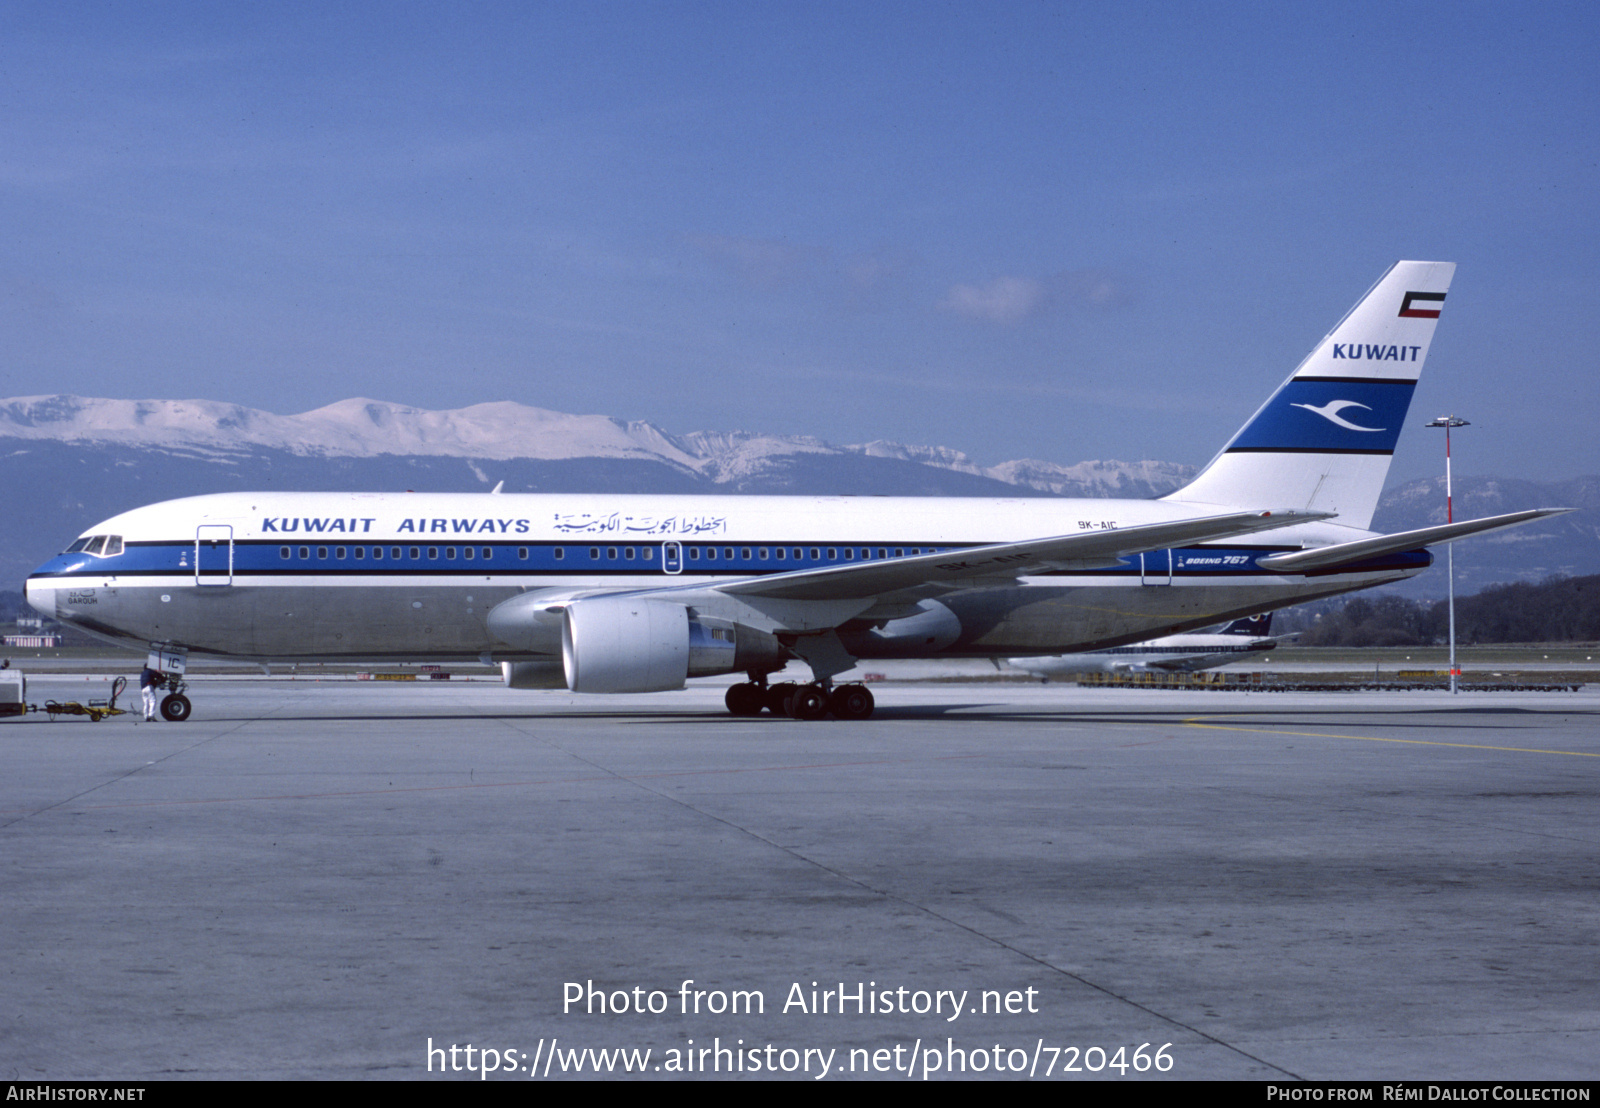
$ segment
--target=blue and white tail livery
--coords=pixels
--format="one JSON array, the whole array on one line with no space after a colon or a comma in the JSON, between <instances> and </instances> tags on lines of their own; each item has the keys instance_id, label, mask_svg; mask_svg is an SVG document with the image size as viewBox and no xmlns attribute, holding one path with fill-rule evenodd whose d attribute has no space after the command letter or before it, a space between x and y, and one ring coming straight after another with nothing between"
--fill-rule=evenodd
<instances>
[{"instance_id":1,"label":"blue and white tail livery","mask_svg":"<svg viewBox=\"0 0 1600 1108\"><path fill-rule=\"evenodd\" d=\"M623 694L679 688L691 677L744 673L726 696L733 713L864 719L874 705L866 686L833 681L863 659L997 658L1086 653L1161 637L1416 575L1433 560L1424 547L1559 512L1546 508L1385 536L1366 531L1450 285L1451 264L1401 261L1391 268L1189 486L1160 500L998 499L254 492L198 496L131 510L95 526L29 577L26 595L39 611L179 668L191 654L261 661L477 661L500 664L509 686ZM812 671L806 684L768 682L796 659ZM163 714L187 719L189 703L175 691Z\"/></svg>"},{"instance_id":2,"label":"blue and white tail livery","mask_svg":"<svg viewBox=\"0 0 1600 1108\"><path fill-rule=\"evenodd\" d=\"M1451 263L1403 261L1396 263L1323 340L1190 485L1166 498L1171 502L1226 506L1270 502L1336 515L1341 525L1362 530L1369 526L1456 267Z\"/></svg>"}]
</instances>

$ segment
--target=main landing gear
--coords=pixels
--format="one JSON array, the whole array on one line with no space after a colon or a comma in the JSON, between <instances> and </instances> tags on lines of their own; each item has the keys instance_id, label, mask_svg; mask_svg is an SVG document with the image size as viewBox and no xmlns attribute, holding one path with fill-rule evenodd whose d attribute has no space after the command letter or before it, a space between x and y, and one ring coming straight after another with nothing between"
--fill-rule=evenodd
<instances>
[{"instance_id":1,"label":"main landing gear","mask_svg":"<svg viewBox=\"0 0 1600 1108\"><path fill-rule=\"evenodd\" d=\"M876 700L864 684L850 684L828 687L818 683L801 684L787 682L771 685L754 682L742 682L729 687L725 699L728 710L735 716L756 717L764 711L801 720L819 720L831 713L840 720L864 720L872 715Z\"/></svg>"}]
</instances>

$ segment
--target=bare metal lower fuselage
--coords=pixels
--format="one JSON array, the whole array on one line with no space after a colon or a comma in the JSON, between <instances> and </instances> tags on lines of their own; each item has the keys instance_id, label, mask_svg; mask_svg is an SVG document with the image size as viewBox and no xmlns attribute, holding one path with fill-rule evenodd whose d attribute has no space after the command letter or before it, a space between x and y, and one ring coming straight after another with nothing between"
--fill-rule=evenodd
<instances>
[{"instance_id":1,"label":"bare metal lower fuselage","mask_svg":"<svg viewBox=\"0 0 1600 1108\"><path fill-rule=\"evenodd\" d=\"M488 613L502 602L532 593L566 597L569 585L397 585L287 586L238 580L227 586L199 586L179 578L170 580L29 581L29 599L37 608L107 641L142 652L155 643L175 645L196 655L254 661L346 662L392 660L560 661L560 623L552 620L542 637L534 630L512 646L490 631ZM919 612L886 620L854 619L840 628L840 638L849 652L862 659L999 657L1090 650L1134 642L1413 576L1422 567L1302 578L1265 575L1222 583L1178 580L1162 585L1043 577L1012 587L968 590L949 597L923 601Z\"/></svg>"}]
</instances>

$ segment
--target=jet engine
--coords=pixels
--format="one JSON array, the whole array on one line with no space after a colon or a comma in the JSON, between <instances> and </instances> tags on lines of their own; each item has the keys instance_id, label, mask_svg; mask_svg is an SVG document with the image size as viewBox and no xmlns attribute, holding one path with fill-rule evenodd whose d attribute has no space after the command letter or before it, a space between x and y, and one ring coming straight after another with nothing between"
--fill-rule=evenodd
<instances>
[{"instance_id":1,"label":"jet engine","mask_svg":"<svg viewBox=\"0 0 1600 1108\"><path fill-rule=\"evenodd\" d=\"M563 665L567 686L576 692L621 693L660 691L681 688L688 677L748 671L766 672L784 667L790 655L772 635L728 621L693 614L684 606L667 601L623 595L588 597L565 605L562 626Z\"/></svg>"}]
</instances>

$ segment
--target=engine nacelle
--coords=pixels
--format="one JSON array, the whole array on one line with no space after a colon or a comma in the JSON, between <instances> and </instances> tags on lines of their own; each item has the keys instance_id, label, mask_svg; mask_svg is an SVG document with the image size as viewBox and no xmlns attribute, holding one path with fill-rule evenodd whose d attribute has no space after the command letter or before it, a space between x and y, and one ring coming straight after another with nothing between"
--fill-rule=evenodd
<instances>
[{"instance_id":1,"label":"engine nacelle","mask_svg":"<svg viewBox=\"0 0 1600 1108\"><path fill-rule=\"evenodd\" d=\"M683 606L669 601L625 596L592 596L568 604L563 614L562 636L563 666L566 686L576 692L619 693L660 691L681 688L689 676L706 676L743 671L769 672L783 667L790 656L773 635L726 620L693 615Z\"/></svg>"},{"instance_id":2,"label":"engine nacelle","mask_svg":"<svg viewBox=\"0 0 1600 1108\"><path fill-rule=\"evenodd\" d=\"M564 608L562 634L563 662L567 686L575 692L628 693L677 689L684 685L689 669L689 619L686 607L664 601L621 596L600 596L575 602Z\"/></svg>"}]
</instances>

